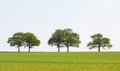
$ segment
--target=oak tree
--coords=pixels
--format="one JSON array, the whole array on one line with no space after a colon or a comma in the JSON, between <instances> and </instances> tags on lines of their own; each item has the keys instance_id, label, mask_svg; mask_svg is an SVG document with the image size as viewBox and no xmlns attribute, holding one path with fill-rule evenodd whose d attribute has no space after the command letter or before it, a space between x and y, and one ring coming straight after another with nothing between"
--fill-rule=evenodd
<instances>
[{"instance_id":1,"label":"oak tree","mask_svg":"<svg viewBox=\"0 0 120 71\"><path fill-rule=\"evenodd\" d=\"M91 36L92 40L92 41L87 44L87 47L89 47L89 49L98 48L98 52L100 52L100 48L103 47L105 50L105 47L110 48L112 47L112 44L110 43L110 39L105 37L103 37L103 35L99 33Z\"/></svg>"},{"instance_id":2,"label":"oak tree","mask_svg":"<svg viewBox=\"0 0 120 71\"><path fill-rule=\"evenodd\" d=\"M24 34L25 36L25 41L24 39L25 45L26 46L28 47L28 52L30 52L30 49L34 47L35 46L39 46L40 44L40 40L38 40L38 38L32 33L29 32Z\"/></svg>"},{"instance_id":3,"label":"oak tree","mask_svg":"<svg viewBox=\"0 0 120 71\"><path fill-rule=\"evenodd\" d=\"M12 37L8 38L8 41L7 41L10 45L11 46L17 46L18 50L19 53L20 51L20 46L21 48L24 44L24 33L20 32L15 33Z\"/></svg>"},{"instance_id":4,"label":"oak tree","mask_svg":"<svg viewBox=\"0 0 120 71\"><path fill-rule=\"evenodd\" d=\"M67 52L69 52L69 47L79 47L80 42L81 44L80 38L78 34L72 31L72 29L66 28L68 29L64 29L63 32L63 42L64 46L68 47L67 48Z\"/></svg>"},{"instance_id":5,"label":"oak tree","mask_svg":"<svg viewBox=\"0 0 120 71\"><path fill-rule=\"evenodd\" d=\"M58 52L60 52L60 47L63 47L63 30L57 29L52 35L52 36L48 41L48 45L55 46L58 48Z\"/></svg>"}]
</instances>

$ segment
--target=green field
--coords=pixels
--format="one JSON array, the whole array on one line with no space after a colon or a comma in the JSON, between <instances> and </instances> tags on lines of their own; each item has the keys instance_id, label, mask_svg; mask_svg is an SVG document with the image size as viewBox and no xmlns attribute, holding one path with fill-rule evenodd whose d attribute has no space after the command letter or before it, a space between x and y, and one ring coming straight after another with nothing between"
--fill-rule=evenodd
<instances>
[{"instance_id":1,"label":"green field","mask_svg":"<svg viewBox=\"0 0 120 71\"><path fill-rule=\"evenodd\" d=\"M120 71L120 52L99 52L101 53L95 52L72 52L68 53L64 52L59 53L55 52L32 53L13 53L7 52L5 53L1 52L0 55L0 71Z\"/></svg>"}]
</instances>

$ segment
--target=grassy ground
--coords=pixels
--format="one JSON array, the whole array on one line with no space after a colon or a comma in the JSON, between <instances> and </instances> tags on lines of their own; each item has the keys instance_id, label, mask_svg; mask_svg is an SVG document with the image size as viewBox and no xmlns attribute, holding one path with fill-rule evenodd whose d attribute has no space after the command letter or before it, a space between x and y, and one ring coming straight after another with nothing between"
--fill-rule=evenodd
<instances>
[{"instance_id":1,"label":"grassy ground","mask_svg":"<svg viewBox=\"0 0 120 71\"><path fill-rule=\"evenodd\" d=\"M0 71L120 71L120 52L99 52L101 53L95 52L75 52L67 53L63 52L61 53L53 52L49 53L51 52L46 52L44 53L0 53Z\"/></svg>"}]
</instances>

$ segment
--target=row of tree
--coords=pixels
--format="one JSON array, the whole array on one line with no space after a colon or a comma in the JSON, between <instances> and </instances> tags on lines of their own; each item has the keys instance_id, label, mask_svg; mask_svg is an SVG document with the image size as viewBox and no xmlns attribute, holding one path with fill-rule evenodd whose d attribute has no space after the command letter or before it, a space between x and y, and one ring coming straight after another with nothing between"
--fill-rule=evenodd
<instances>
[{"instance_id":1,"label":"row of tree","mask_svg":"<svg viewBox=\"0 0 120 71\"><path fill-rule=\"evenodd\" d=\"M68 29L65 29L61 30L63 29L58 29L53 33L51 37L48 41L48 45L55 46L58 48L58 52L60 52L60 48L62 47L66 47L67 48L67 52L69 52L69 47L79 47L80 42L81 44L80 38L78 34L72 31L72 29L66 28ZM7 41L10 45L11 46L17 46L18 48L18 52L20 52L20 47L28 47L28 52L30 52L30 49L35 46L39 46L40 44L40 40L38 40L36 36L32 33L28 33L18 32L14 34L13 35L13 36L7 39L9 40ZM92 41L87 44L87 47L89 47L89 49L98 48L98 52L100 52L100 48L103 47L105 50L105 47L111 48L112 46L110 42L110 39L105 37L103 37L103 35L99 33L91 36L92 40Z\"/></svg>"}]
</instances>

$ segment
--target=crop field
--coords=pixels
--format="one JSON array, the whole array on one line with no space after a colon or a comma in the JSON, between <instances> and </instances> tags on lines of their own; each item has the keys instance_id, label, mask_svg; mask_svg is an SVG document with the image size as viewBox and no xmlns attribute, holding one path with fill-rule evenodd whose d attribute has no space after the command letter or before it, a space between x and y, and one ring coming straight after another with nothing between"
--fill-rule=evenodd
<instances>
[{"instance_id":1,"label":"crop field","mask_svg":"<svg viewBox=\"0 0 120 71\"><path fill-rule=\"evenodd\" d=\"M23 52L24 53L8 52L1 52L0 55L0 71L120 71L120 52L99 52L101 53L95 52L72 52L68 53L64 52L56 53L58 52L42 52L38 53L38 52L27 53Z\"/></svg>"}]
</instances>

